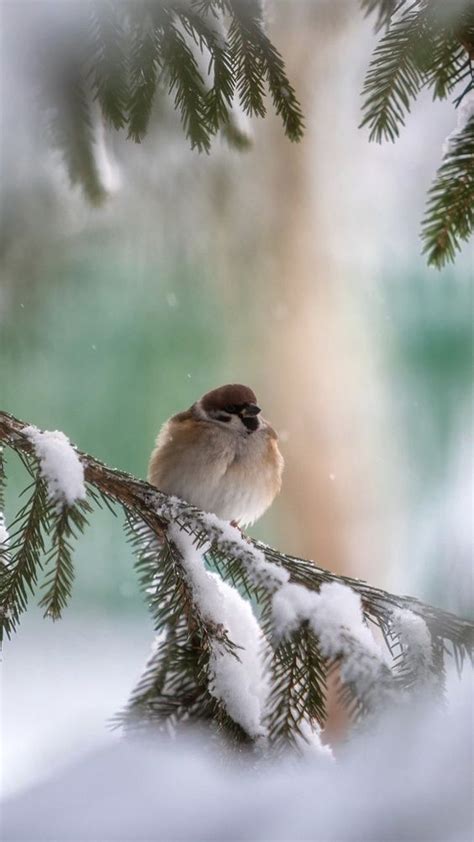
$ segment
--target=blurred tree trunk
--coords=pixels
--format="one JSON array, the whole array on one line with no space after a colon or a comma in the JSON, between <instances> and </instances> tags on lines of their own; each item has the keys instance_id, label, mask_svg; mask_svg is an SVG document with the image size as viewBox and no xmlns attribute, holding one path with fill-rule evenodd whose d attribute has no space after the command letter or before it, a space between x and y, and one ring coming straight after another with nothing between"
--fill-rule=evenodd
<instances>
[{"instance_id":1,"label":"blurred tree trunk","mask_svg":"<svg viewBox=\"0 0 474 842\"><path fill-rule=\"evenodd\" d=\"M377 432L367 404L383 400L372 362L377 355L371 344L365 316L357 310L351 290L358 282L356 253L353 278L341 271L341 260L325 236L333 224L334 202L344 201L335 190L337 170L351 154L350 139L334 139L339 91L345 83L344 41L358 40L351 2L321 2L277 3L271 23L272 36L283 51L290 78L302 101L307 128L303 143L294 146L284 137L277 120L270 117L257 125L255 148L238 163L235 181L216 185L216 227L220 237L219 283L226 286L230 313L248 322L249 347L235 346L235 372L247 368L249 380L259 389L263 406L280 431L287 464L281 501L282 539L287 549L310 557L336 572L368 577L377 566L381 548L373 534L385 520L381 478L377 466ZM327 190L328 178L319 179L329 167L334 169L334 189ZM345 250L347 231L340 231L340 250Z\"/></svg>"}]
</instances>

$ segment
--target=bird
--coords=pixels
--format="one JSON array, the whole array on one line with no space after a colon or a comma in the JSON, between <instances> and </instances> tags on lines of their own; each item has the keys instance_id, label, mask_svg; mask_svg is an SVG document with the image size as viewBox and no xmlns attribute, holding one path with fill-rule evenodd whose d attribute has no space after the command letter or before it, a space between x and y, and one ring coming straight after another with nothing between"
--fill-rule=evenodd
<instances>
[{"instance_id":1,"label":"bird","mask_svg":"<svg viewBox=\"0 0 474 842\"><path fill-rule=\"evenodd\" d=\"M254 392L249 387L239 384L227 384L207 392L188 409L173 416L165 422L159 433L149 461L148 481L164 493L175 496L206 512L214 514L240 528L253 524L269 507L280 490L284 461L279 449L277 433L263 417Z\"/></svg>"}]
</instances>

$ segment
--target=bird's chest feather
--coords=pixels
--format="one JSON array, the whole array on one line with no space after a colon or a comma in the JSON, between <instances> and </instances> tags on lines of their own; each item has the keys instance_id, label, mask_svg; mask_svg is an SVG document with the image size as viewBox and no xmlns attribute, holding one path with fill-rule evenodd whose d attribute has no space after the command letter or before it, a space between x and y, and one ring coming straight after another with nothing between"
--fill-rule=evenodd
<instances>
[{"instance_id":1,"label":"bird's chest feather","mask_svg":"<svg viewBox=\"0 0 474 842\"><path fill-rule=\"evenodd\" d=\"M224 519L234 519L249 523L258 517L267 507L278 489L281 471L281 457L274 441L265 429L246 435L231 434L213 425L200 425L198 429L182 424L177 428L165 430L158 449L158 458L150 474L151 481L165 492L175 494L204 510L214 512Z\"/></svg>"},{"instance_id":2,"label":"bird's chest feather","mask_svg":"<svg viewBox=\"0 0 474 842\"><path fill-rule=\"evenodd\" d=\"M270 458L270 443L267 434L261 431L247 435L223 435L219 429L216 434L212 429L205 432L202 442L196 443L195 451L194 468L198 467L197 473L200 477L205 474L207 485L211 488L217 488L221 491L227 488L234 489L240 493L245 489L258 487L265 483L267 471L271 469ZM193 467L189 465L192 472Z\"/></svg>"},{"instance_id":3,"label":"bird's chest feather","mask_svg":"<svg viewBox=\"0 0 474 842\"><path fill-rule=\"evenodd\" d=\"M279 481L278 468L270 441L264 433L254 433L237 443L225 472L219 477L214 485L210 485L204 493L208 509L219 513L224 519L234 519L244 524L254 522L267 507L275 495Z\"/></svg>"}]
</instances>

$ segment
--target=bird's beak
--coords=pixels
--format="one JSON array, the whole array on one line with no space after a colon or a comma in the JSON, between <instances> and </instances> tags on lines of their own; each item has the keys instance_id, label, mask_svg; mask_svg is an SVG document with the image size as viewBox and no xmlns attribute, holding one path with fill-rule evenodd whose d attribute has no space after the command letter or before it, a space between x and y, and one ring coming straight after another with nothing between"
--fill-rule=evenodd
<instances>
[{"instance_id":1,"label":"bird's beak","mask_svg":"<svg viewBox=\"0 0 474 842\"><path fill-rule=\"evenodd\" d=\"M245 417L258 415L261 411L260 407L257 405L252 403L245 406L242 411L242 415Z\"/></svg>"}]
</instances>

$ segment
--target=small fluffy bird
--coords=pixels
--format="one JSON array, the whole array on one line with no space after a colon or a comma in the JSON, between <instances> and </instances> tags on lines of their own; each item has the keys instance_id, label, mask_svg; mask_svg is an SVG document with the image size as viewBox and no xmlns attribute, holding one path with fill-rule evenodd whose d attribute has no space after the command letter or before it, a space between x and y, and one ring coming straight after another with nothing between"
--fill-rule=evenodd
<instances>
[{"instance_id":1,"label":"small fluffy bird","mask_svg":"<svg viewBox=\"0 0 474 842\"><path fill-rule=\"evenodd\" d=\"M277 434L261 415L255 394L250 388L239 384L228 384L208 392L187 410L172 417L163 425L150 459L148 474L148 481L167 494L175 495L196 507L242 526L251 524L259 518L270 505L280 489L284 461L277 445Z\"/></svg>"}]
</instances>

